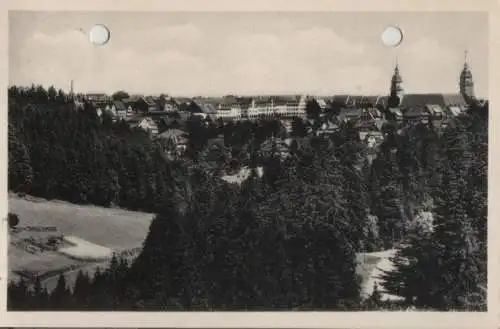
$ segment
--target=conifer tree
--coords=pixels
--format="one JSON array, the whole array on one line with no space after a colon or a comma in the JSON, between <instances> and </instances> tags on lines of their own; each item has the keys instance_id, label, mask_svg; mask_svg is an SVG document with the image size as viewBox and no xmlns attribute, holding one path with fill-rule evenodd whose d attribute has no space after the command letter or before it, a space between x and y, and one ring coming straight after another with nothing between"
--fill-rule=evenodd
<instances>
[{"instance_id":1,"label":"conifer tree","mask_svg":"<svg viewBox=\"0 0 500 329\"><path fill-rule=\"evenodd\" d=\"M35 277L35 281L33 289L33 306L32 306L36 311L36 309L40 309L46 307L47 300L45 300L44 292L44 288L42 286L39 276Z\"/></svg>"},{"instance_id":2,"label":"conifer tree","mask_svg":"<svg viewBox=\"0 0 500 329\"><path fill-rule=\"evenodd\" d=\"M83 308L84 309L89 306L89 302L90 286L91 284L90 279L87 274L80 270L78 273L75 283L73 295L75 307L79 309Z\"/></svg>"},{"instance_id":3,"label":"conifer tree","mask_svg":"<svg viewBox=\"0 0 500 329\"><path fill-rule=\"evenodd\" d=\"M478 257L479 251L478 237L464 207L466 203L464 197L467 190L467 186L464 178L450 168L443 178L443 189L439 197L436 201L436 217L433 238L435 242L436 260L440 265L441 270L436 273L436 279L440 294L435 296L434 307L441 309L457 308L461 309L465 307L464 300L471 293L478 292L478 279L482 271Z\"/></svg>"},{"instance_id":4,"label":"conifer tree","mask_svg":"<svg viewBox=\"0 0 500 329\"><path fill-rule=\"evenodd\" d=\"M56 288L54 290L51 294L50 298L51 306L52 308L57 310L62 309L66 309L71 308L71 292L68 288L64 274L61 273L59 276Z\"/></svg>"},{"instance_id":5,"label":"conifer tree","mask_svg":"<svg viewBox=\"0 0 500 329\"><path fill-rule=\"evenodd\" d=\"M33 175L30 157L28 153L28 150L23 141L20 137L15 126L9 123L8 128L8 170L9 174L8 178L9 188L11 190L23 192L30 192Z\"/></svg>"}]
</instances>

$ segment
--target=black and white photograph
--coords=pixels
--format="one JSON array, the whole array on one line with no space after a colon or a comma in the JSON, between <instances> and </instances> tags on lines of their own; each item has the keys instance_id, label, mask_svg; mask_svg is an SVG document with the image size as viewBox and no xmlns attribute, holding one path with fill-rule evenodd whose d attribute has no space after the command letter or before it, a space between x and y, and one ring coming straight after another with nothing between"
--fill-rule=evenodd
<instances>
[{"instance_id":1,"label":"black and white photograph","mask_svg":"<svg viewBox=\"0 0 500 329\"><path fill-rule=\"evenodd\" d=\"M7 312L110 311L143 312L285 311L290 312L487 312L488 116L489 25L488 12L373 12L293 12L30 11L8 12L8 255Z\"/></svg>"}]
</instances>

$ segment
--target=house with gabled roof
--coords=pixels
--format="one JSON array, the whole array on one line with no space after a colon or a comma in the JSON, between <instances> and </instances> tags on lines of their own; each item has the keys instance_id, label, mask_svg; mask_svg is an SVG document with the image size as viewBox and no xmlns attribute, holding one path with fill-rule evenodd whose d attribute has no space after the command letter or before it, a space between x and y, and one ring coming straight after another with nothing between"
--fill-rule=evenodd
<instances>
[{"instance_id":1,"label":"house with gabled roof","mask_svg":"<svg viewBox=\"0 0 500 329\"><path fill-rule=\"evenodd\" d=\"M441 125L445 124L447 120L447 116L446 111L444 107L438 104L425 104L425 105L417 107L410 108L403 113L405 124L417 124L421 123L426 124L431 124L438 129Z\"/></svg>"},{"instance_id":2,"label":"house with gabled roof","mask_svg":"<svg viewBox=\"0 0 500 329\"><path fill-rule=\"evenodd\" d=\"M159 129L158 128L157 124L149 117L145 117L138 115L137 115L125 118L125 122L129 125L129 127L133 129L137 128L141 129L149 134L153 136L158 134Z\"/></svg>"},{"instance_id":3,"label":"house with gabled roof","mask_svg":"<svg viewBox=\"0 0 500 329\"><path fill-rule=\"evenodd\" d=\"M187 134L186 132L180 129L168 129L157 136L163 151L168 154L172 155L176 155L178 156L182 154L186 150L188 141Z\"/></svg>"},{"instance_id":4,"label":"house with gabled roof","mask_svg":"<svg viewBox=\"0 0 500 329\"><path fill-rule=\"evenodd\" d=\"M338 116L338 121L348 122L349 121L359 120L361 117L362 113L362 109L360 108L343 108Z\"/></svg>"},{"instance_id":5,"label":"house with gabled roof","mask_svg":"<svg viewBox=\"0 0 500 329\"><path fill-rule=\"evenodd\" d=\"M135 107L137 111L145 114L147 113L154 112L158 110L158 106L154 100L150 98L140 97L135 103Z\"/></svg>"},{"instance_id":6,"label":"house with gabled roof","mask_svg":"<svg viewBox=\"0 0 500 329\"><path fill-rule=\"evenodd\" d=\"M364 122L373 122L378 119L383 119L384 117L384 113L383 115L382 111L377 108L373 107L366 107L361 109L361 111L360 120Z\"/></svg>"},{"instance_id":7,"label":"house with gabled roof","mask_svg":"<svg viewBox=\"0 0 500 329\"><path fill-rule=\"evenodd\" d=\"M161 125L167 128L168 129L179 129L183 127L185 123L180 117L166 116L167 117L162 117L162 120Z\"/></svg>"},{"instance_id":8,"label":"house with gabled roof","mask_svg":"<svg viewBox=\"0 0 500 329\"><path fill-rule=\"evenodd\" d=\"M112 110L113 114L114 112L114 116L117 120L121 120L127 117L127 108L123 102L121 101L113 101Z\"/></svg>"},{"instance_id":9,"label":"house with gabled roof","mask_svg":"<svg viewBox=\"0 0 500 329\"><path fill-rule=\"evenodd\" d=\"M189 111L194 115L203 117L205 119L209 118L207 119L215 120L217 117L217 106L212 102L205 99L196 99L191 102L191 103L188 110Z\"/></svg>"},{"instance_id":10,"label":"house with gabled roof","mask_svg":"<svg viewBox=\"0 0 500 329\"><path fill-rule=\"evenodd\" d=\"M136 104L140 97L132 96L128 98L126 98L121 100L125 106L127 110L127 115L129 116L137 112Z\"/></svg>"},{"instance_id":11,"label":"house with gabled roof","mask_svg":"<svg viewBox=\"0 0 500 329\"><path fill-rule=\"evenodd\" d=\"M150 134L151 135L157 135L159 131L158 127L155 121L149 117L145 117L139 124L138 127L139 127Z\"/></svg>"}]
</instances>

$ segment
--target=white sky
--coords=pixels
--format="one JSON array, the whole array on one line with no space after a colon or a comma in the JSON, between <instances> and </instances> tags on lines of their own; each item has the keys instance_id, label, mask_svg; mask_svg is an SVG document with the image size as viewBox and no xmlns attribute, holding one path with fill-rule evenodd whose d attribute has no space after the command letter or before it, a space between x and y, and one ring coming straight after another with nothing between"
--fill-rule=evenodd
<instances>
[{"instance_id":1,"label":"white sky","mask_svg":"<svg viewBox=\"0 0 500 329\"><path fill-rule=\"evenodd\" d=\"M183 95L209 95L275 93L301 93L325 95L344 93L387 94L396 56L407 93L434 92L457 92L459 75L467 48L478 97L486 97L488 92L488 19L485 13L367 13L359 12L315 13L257 12L221 13L166 12L162 13L92 12L11 12L9 16L9 33L10 83L21 85L40 84L51 85L68 90L69 82L73 78L76 92L111 92L122 89L132 93ZM397 49L385 47L381 42L381 33L386 26L394 24L400 26L405 34L403 44ZM111 31L111 41L105 46L94 46L80 29L87 31L96 23L107 25Z\"/></svg>"}]
</instances>

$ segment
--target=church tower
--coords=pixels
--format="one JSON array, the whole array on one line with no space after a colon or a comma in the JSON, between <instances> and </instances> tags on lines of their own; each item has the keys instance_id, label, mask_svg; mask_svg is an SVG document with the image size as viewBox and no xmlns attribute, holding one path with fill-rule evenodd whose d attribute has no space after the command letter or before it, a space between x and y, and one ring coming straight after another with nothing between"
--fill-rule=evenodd
<instances>
[{"instance_id":1,"label":"church tower","mask_svg":"<svg viewBox=\"0 0 500 329\"><path fill-rule=\"evenodd\" d=\"M401 104L404 94L403 80L402 79L399 72L399 67L397 63L396 64L393 76L392 75L390 94L389 100L388 102L390 107L394 108L399 106Z\"/></svg>"},{"instance_id":2,"label":"church tower","mask_svg":"<svg viewBox=\"0 0 500 329\"><path fill-rule=\"evenodd\" d=\"M460 89L460 94L464 97L466 101L469 101L475 98L474 89L474 84L472 75L468 62L467 56L467 52L465 52L465 57L464 66L461 72L460 77L460 81L459 85Z\"/></svg>"}]
</instances>

